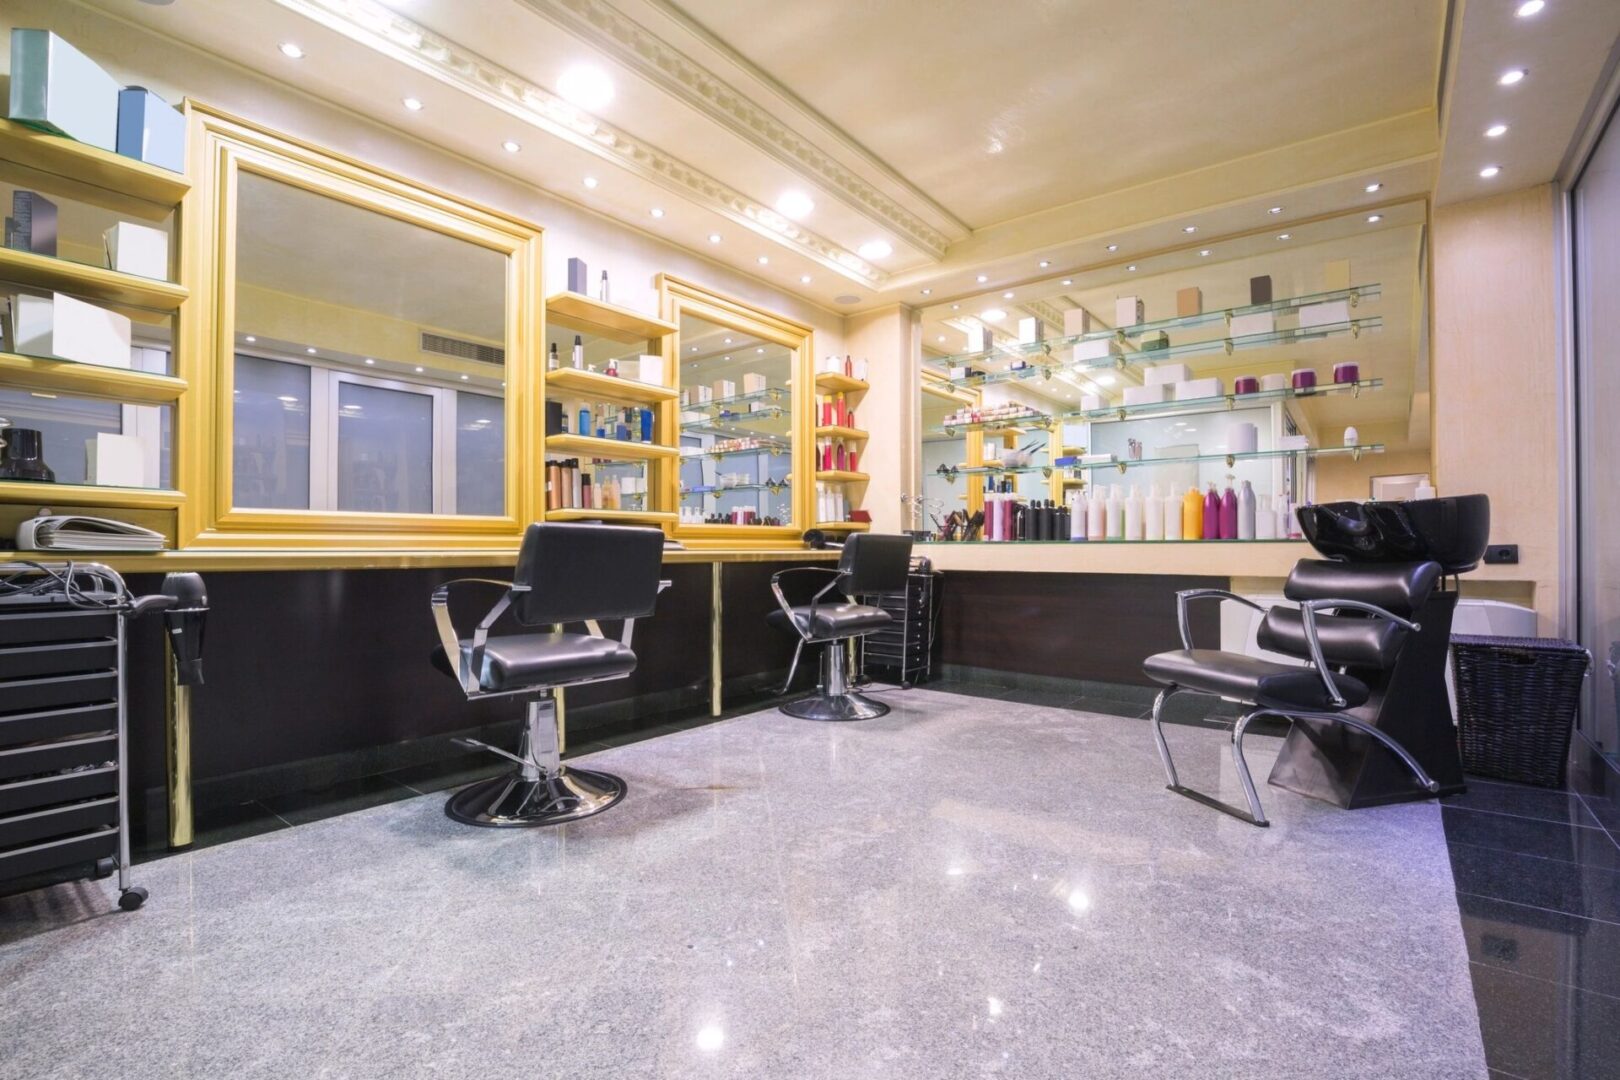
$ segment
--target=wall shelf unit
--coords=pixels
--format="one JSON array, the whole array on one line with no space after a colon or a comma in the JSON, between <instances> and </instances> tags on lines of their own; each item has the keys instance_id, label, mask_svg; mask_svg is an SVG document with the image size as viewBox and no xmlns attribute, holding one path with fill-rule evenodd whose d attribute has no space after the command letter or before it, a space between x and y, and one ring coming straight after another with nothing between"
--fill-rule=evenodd
<instances>
[{"instance_id":1,"label":"wall shelf unit","mask_svg":"<svg viewBox=\"0 0 1620 1080\"><path fill-rule=\"evenodd\" d=\"M631 344L657 339L676 332L677 328L674 324L624 307L571 292L560 292L546 298L547 320L555 320L570 327Z\"/></svg>"},{"instance_id":2,"label":"wall shelf unit","mask_svg":"<svg viewBox=\"0 0 1620 1080\"><path fill-rule=\"evenodd\" d=\"M189 296L189 290L176 283L133 275L71 260L0 247L0 279L32 287L72 294L92 300L174 313Z\"/></svg>"},{"instance_id":3,"label":"wall shelf unit","mask_svg":"<svg viewBox=\"0 0 1620 1080\"><path fill-rule=\"evenodd\" d=\"M167 404L177 401L187 388L185 380L167 375L10 353L0 353L0 384L35 391L58 391L75 396L137 404Z\"/></svg>"},{"instance_id":4,"label":"wall shelf unit","mask_svg":"<svg viewBox=\"0 0 1620 1080\"><path fill-rule=\"evenodd\" d=\"M54 507L62 505L172 509L185 502L185 495L178 490L0 480L0 502Z\"/></svg>"},{"instance_id":5,"label":"wall shelf unit","mask_svg":"<svg viewBox=\"0 0 1620 1080\"><path fill-rule=\"evenodd\" d=\"M818 391L834 393L840 392L853 393L863 393L871 387L868 381L859 379L837 372L818 372L815 378L815 385Z\"/></svg>"},{"instance_id":6,"label":"wall shelf unit","mask_svg":"<svg viewBox=\"0 0 1620 1080\"><path fill-rule=\"evenodd\" d=\"M819 470L815 473L815 477L818 482L864 484L870 479L868 473L843 470Z\"/></svg>"},{"instance_id":7,"label":"wall shelf unit","mask_svg":"<svg viewBox=\"0 0 1620 1080\"><path fill-rule=\"evenodd\" d=\"M864 430L851 427L834 425L817 427L815 431L817 438L841 438L847 441L864 441L868 439L868 433Z\"/></svg>"},{"instance_id":8,"label":"wall shelf unit","mask_svg":"<svg viewBox=\"0 0 1620 1080\"><path fill-rule=\"evenodd\" d=\"M675 401L679 393L671 388L575 368L559 368L547 372L545 377L548 390L557 391L624 404L650 406Z\"/></svg>"},{"instance_id":9,"label":"wall shelf unit","mask_svg":"<svg viewBox=\"0 0 1620 1080\"><path fill-rule=\"evenodd\" d=\"M73 196L121 211L131 199L146 204L144 217L166 216L191 188L186 175L8 120L0 119L0 159L56 177L79 189L90 187L101 191Z\"/></svg>"},{"instance_id":10,"label":"wall shelf unit","mask_svg":"<svg viewBox=\"0 0 1620 1080\"><path fill-rule=\"evenodd\" d=\"M1383 444L1374 443L1365 445L1295 449L1282 449L1237 453L1216 453L1145 459L1124 459L1088 464L1065 464L1006 467L998 465L962 466L954 468L940 467L936 473L954 481L959 476L1026 474L1036 472L1048 477L1055 472L1077 477L1084 472L1099 470L1113 470L1120 473L1147 467L1184 464L1223 463L1229 467L1237 462L1291 457L1306 458L1343 455L1358 459L1363 453L1382 453L1386 449Z\"/></svg>"},{"instance_id":11,"label":"wall shelf unit","mask_svg":"<svg viewBox=\"0 0 1620 1080\"><path fill-rule=\"evenodd\" d=\"M651 443L646 443L569 434L547 436L545 442L546 450L611 461L623 461L642 460L650 461L675 459L680 456L677 448Z\"/></svg>"}]
</instances>

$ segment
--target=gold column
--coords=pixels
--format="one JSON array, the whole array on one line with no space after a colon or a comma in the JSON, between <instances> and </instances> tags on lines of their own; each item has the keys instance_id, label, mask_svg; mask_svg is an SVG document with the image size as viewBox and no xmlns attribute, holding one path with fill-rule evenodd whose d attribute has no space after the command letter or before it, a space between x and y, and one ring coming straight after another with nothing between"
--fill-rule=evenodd
<instances>
[{"instance_id":1,"label":"gold column","mask_svg":"<svg viewBox=\"0 0 1620 1080\"><path fill-rule=\"evenodd\" d=\"M710 645L711 653L711 716L719 717L723 711L722 690L723 674L722 651L722 616L723 612L722 589L722 562L717 558L712 564Z\"/></svg>"},{"instance_id":2,"label":"gold column","mask_svg":"<svg viewBox=\"0 0 1620 1080\"><path fill-rule=\"evenodd\" d=\"M165 635L166 676L167 779L169 808L169 846L174 848L188 846L194 840L191 770L191 687L179 685L175 658Z\"/></svg>"}]
</instances>

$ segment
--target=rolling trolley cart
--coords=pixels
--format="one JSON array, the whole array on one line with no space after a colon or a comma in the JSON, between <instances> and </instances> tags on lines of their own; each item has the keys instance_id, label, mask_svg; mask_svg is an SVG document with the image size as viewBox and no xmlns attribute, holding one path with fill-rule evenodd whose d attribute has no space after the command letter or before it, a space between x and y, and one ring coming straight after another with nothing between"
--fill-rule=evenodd
<instances>
[{"instance_id":1,"label":"rolling trolley cart","mask_svg":"<svg viewBox=\"0 0 1620 1080\"><path fill-rule=\"evenodd\" d=\"M130 883L125 645L129 622L147 613L164 611L174 653L195 661L181 678L200 683L201 614L207 606L196 574L169 574L162 593L135 598L117 572L102 564L85 562L0 562L0 887L11 881L83 867L102 878L117 870L120 908L133 912L147 899L147 891Z\"/></svg>"},{"instance_id":2,"label":"rolling trolley cart","mask_svg":"<svg viewBox=\"0 0 1620 1080\"><path fill-rule=\"evenodd\" d=\"M939 594L937 586L940 574L933 570L929 558L914 555L904 592L878 594L867 599L888 612L893 620L889 626L862 639L863 670L896 673L901 687L908 687L931 679L933 650L936 636Z\"/></svg>"}]
</instances>

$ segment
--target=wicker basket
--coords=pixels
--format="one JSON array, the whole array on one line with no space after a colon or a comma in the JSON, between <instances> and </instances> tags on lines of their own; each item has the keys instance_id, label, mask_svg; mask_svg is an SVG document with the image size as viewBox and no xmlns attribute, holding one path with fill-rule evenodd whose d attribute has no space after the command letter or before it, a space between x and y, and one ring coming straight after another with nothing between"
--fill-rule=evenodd
<instances>
[{"instance_id":1,"label":"wicker basket","mask_svg":"<svg viewBox=\"0 0 1620 1080\"><path fill-rule=\"evenodd\" d=\"M1563 788L1571 738L1582 684L1592 661L1588 650L1571 642L1555 639L1456 635L1451 641L1458 711L1459 741L1463 768L1468 773L1553 788Z\"/></svg>"}]
</instances>

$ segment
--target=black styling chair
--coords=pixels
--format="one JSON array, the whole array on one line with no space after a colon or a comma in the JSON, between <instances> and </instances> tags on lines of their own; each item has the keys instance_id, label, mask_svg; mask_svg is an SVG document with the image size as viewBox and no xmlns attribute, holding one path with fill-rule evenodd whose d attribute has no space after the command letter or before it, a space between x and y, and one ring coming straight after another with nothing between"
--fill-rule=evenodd
<instances>
[{"instance_id":1,"label":"black styling chair","mask_svg":"<svg viewBox=\"0 0 1620 1080\"><path fill-rule=\"evenodd\" d=\"M497 827L550 825L580 819L607 809L624 796L625 782L611 774L570 768L561 764L554 689L621 678L631 675L638 661L630 646L635 619L652 615L657 596L670 582L660 580L664 535L657 529L585 524L531 524L526 531L512 582L473 578L448 581L433 590L431 605L441 645L433 653L434 666L456 679L469 700L497 697L527 698L527 722L517 755L469 738L457 742L509 758L517 767L510 772L463 788L446 803L447 816L468 824ZM453 587L470 584L493 585L505 590L469 637L461 637L453 624L448 606ZM542 628L541 632L489 633L507 611L519 626ZM598 620L625 620L619 640L604 637ZM582 623L588 633L563 633L564 625Z\"/></svg>"},{"instance_id":2,"label":"black styling chair","mask_svg":"<svg viewBox=\"0 0 1620 1080\"><path fill-rule=\"evenodd\" d=\"M795 717L822 720L852 720L877 718L890 711L887 705L869 699L852 689L848 679L847 640L875 632L891 623L891 616L880 607L859 603L861 597L882 593L902 592L907 588L912 541L909 536L855 533L844 543L838 568L808 566L787 568L772 575L771 588L780 609L766 615L771 626L799 638L782 693L788 693L805 644L824 644L821 681L815 694L780 706L782 712ZM782 579L793 574L822 574L832 578L804 605L790 605L781 588ZM823 599L836 589L840 595L830 601Z\"/></svg>"},{"instance_id":3,"label":"black styling chair","mask_svg":"<svg viewBox=\"0 0 1620 1080\"><path fill-rule=\"evenodd\" d=\"M1261 716L1284 718L1310 729L1312 740L1325 741L1318 730L1338 726L1378 741L1402 762L1421 788L1385 797L1383 801L1432 795L1442 787L1404 746L1383 729L1386 693L1412 665L1433 666L1423 648L1409 648L1420 640L1421 627L1414 619L1442 583L1442 566L1434 561L1372 564L1303 560L1291 571L1284 594L1300 606L1264 609L1245 598L1223 590L1201 589L1178 592L1178 621L1184 649L1150 656L1142 670L1163 686L1152 712L1153 732L1170 790L1261 827L1268 824L1243 754L1243 735L1252 721ZM1231 755L1248 805L1247 812L1180 785L1160 721L1166 701L1182 690L1234 698L1250 707L1232 729ZM1188 622L1187 603L1204 597L1231 600L1265 613L1257 641L1262 648L1309 661L1305 666L1193 646ZM1435 721L1449 727L1449 714Z\"/></svg>"}]
</instances>

